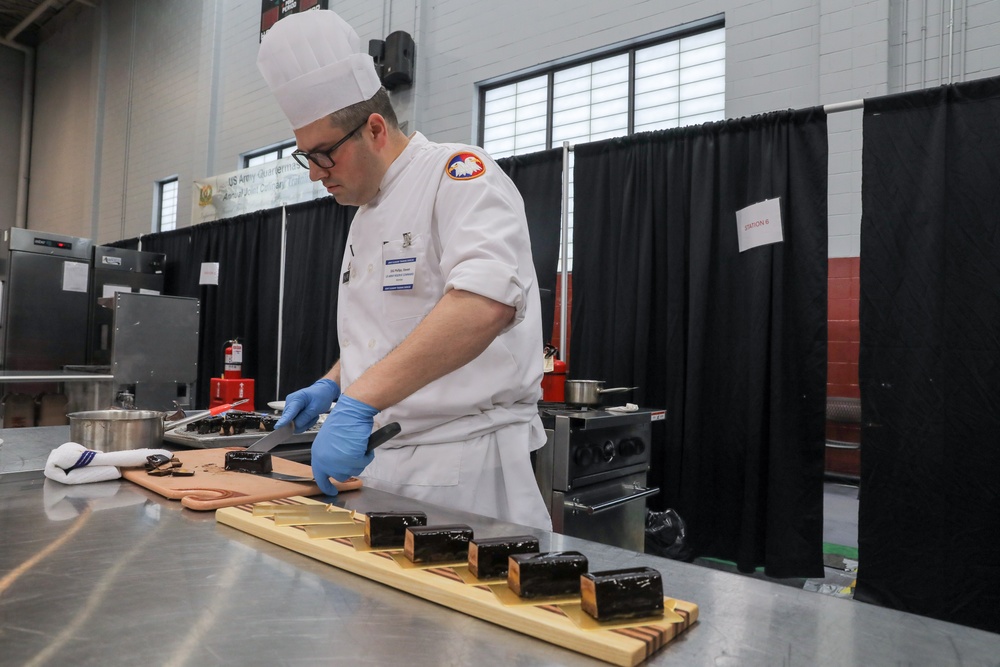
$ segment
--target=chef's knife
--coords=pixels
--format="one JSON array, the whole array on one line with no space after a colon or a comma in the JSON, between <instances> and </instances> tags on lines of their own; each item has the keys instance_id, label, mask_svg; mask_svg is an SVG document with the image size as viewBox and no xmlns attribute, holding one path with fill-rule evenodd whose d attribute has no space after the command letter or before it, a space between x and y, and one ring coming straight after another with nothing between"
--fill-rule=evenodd
<instances>
[{"instance_id":1,"label":"chef's knife","mask_svg":"<svg viewBox=\"0 0 1000 667\"><path fill-rule=\"evenodd\" d=\"M290 422L265 436L246 448L246 451L267 452L285 441L294 434L294 423ZM367 452L370 452L399 433L401 428L398 422L392 422L382 427L371 434L368 441Z\"/></svg>"},{"instance_id":2,"label":"chef's knife","mask_svg":"<svg viewBox=\"0 0 1000 667\"><path fill-rule=\"evenodd\" d=\"M269 451L286 440L294 434L294 423L290 421L286 424L274 430L251 445L247 447L246 451L256 451L265 452Z\"/></svg>"}]
</instances>

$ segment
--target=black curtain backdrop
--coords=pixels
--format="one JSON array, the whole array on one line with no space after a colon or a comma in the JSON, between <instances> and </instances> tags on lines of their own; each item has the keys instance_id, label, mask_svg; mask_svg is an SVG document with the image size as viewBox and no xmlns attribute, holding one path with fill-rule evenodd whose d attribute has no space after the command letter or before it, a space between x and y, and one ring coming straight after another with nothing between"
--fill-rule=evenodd
<instances>
[{"instance_id":1,"label":"black curtain backdrop","mask_svg":"<svg viewBox=\"0 0 1000 667\"><path fill-rule=\"evenodd\" d=\"M254 378L256 409L265 409L268 402L316 381L339 357L336 320L340 268L355 207L341 207L331 196L286 207L286 251L280 388L276 372L278 357L278 320L282 209L274 209L141 237L142 250L167 254L164 294L200 299L199 381L196 389L198 406L208 406L210 377L222 375L223 342L237 336L244 344L244 376ZM549 293L544 312L554 313L555 285L559 250L562 158L560 149L503 160L500 165L512 178L524 198L539 287ZM200 265L205 262L220 262L219 286L199 286ZM127 239L108 245L137 249L140 239ZM546 341L551 337L553 317L544 318Z\"/></svg>"},{"instance_id":2,"label":"black curtain backdrop","mask_svg":"<svg viewBox=\"0 0 1000 667\"><path fill-rule=\"evenodd\" d=\"M199 375L196 400L199 406L206 407L209 401L210 377L220 377L223 371L224 342L237 337L244 345L243 376L255 379L255 409L266 409L266 404L276 396L277 338L278 299L281 243L281 209L272 209L177 230L142 237L142 250L166 253L164 294L197 298L200 302L199 351ZM205 262L219 262L219 285L199 285L201 265Z\"/></svg>"},{"instance_id":3,"label":"black curtain backdrop","mask_svg":"<svg viewBox=\"0 0 1000 667\"><path fill-rule=\"evenodd\" d=\"M1000 187L1000 77L868 100L864 110L863 211L861 231L860 374L863 421L859 521L859 571L855 598L1000 633L1000 400Z\"/></svg>"},{"instance_id":4,"label":"black curtain backdrop","mask_svg":"<svg viewBox=\"0 0 1000 667\"><path fill-rule=\"evenodd\" d=\"M543 339L546 343L551 340L555 321L556 285L561 236L562 174L563 158L562 149L554 149L526 155L497 159L498 166L508 174L523 198L529 230L533 260L541 297Z\"/></svg>"},{"instance_id":5,"label":"black curtain backdrop","mask_svg":"<svg viewBox=\"0 0 1000 667\"><path fill-rule=\"evenodd\" d=\"M289 393L312 383L324 374L340 357L336 323L341 264L346 247L349 229L357 208L340 206L331 196L287 207L287 227L281 370L281 384L279 393L282 398Z\"/></svg>"},{"instance_id":6,"label":"black curtain backdrop","mask_svg":"<svg viewBox=\"0 0 1000 667\"><path fill-rule=\"evenodd\" d=\"M743 572L763 565L768 576L823 576L822 552L827 276L827 127L825 114L817 108L771 114L576 146L575 165L574 285L571 377L608 380L609 386L638 385L634 403L667 407L666 442L655 442L650 482L662 489L657 505L674 507L686 521L695 554L733 560ZM739 252L735 211L768 198L781 198L784 242Z\"/></svg>"}]
</instances>

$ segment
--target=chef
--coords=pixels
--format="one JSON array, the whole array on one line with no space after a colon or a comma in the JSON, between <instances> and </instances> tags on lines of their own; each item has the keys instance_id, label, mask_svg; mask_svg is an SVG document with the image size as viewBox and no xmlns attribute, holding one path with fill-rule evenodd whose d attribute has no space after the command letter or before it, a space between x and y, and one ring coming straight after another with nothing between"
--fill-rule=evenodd
<instances>
[{"instance_id":1,"label":"chef","mask_svg":"<svg viewBox=\"0 0 1000 667\"><path fill-rule=\"evenodd\" d=\"M418 132L404 135L369 55L361 53L358 35L340 16L330 10L313 10L280 19L262 40L257 65L295 133L297 158L340 204L358 206L340 271L325 266L324 279L339 281L338 330L341 358L321 380L288 396L280 424L293 421L298 432L309 427L336 402L311 446L315 481L327 495L337 494L331 481L360 475L367 486L429 502L546 529L552 526L530 466L530 452L544 444L545 436L537 411L542 373L540 302L522 199L511 181L483 151L475 146L433 143ZM402 433L371 455L365 451L372 430L395 420L402 426Z\"/></svg>"}]
</instances>

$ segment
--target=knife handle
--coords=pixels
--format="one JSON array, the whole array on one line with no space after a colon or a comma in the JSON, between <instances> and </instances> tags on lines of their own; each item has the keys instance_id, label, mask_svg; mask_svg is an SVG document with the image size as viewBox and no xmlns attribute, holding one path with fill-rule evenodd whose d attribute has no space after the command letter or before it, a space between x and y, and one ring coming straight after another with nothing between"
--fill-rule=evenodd
<instances>
[{"instance_id":1,"label":"knife handle","mask_svg":"<svg viewBox=\"0 0 1000 667\"><path fill-rule=\"evenodd\" d=\"M391 422L372 433L369 438L366 453L370 453L376 448L383 444L393 437L397 435L401 432L401 425L397 422Z\"/></svg>"}]
</instances>

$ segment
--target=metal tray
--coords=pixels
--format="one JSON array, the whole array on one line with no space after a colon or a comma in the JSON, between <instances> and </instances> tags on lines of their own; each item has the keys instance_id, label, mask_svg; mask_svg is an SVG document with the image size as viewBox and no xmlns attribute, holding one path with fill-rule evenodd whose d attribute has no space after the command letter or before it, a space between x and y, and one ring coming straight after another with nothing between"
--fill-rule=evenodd
<instances>
[{"instance_id":1,"label":"metal tray","mask_svg":"<svg viewBox=\"0 0 1000 667\"><path fill-rule=\"evenodd\" d=\"M203 449L225 447L247 447L266 435L268 431L254 431L231 435L209 434L201 434L191 431L187 431L182 427L165 432L163 436L164 441L187 448ZM295 434L283 443L271 450L271 454L292 460L308 462L312 443L321 426L321 422L301 434Z\"/></svg>"}]
</instances>

